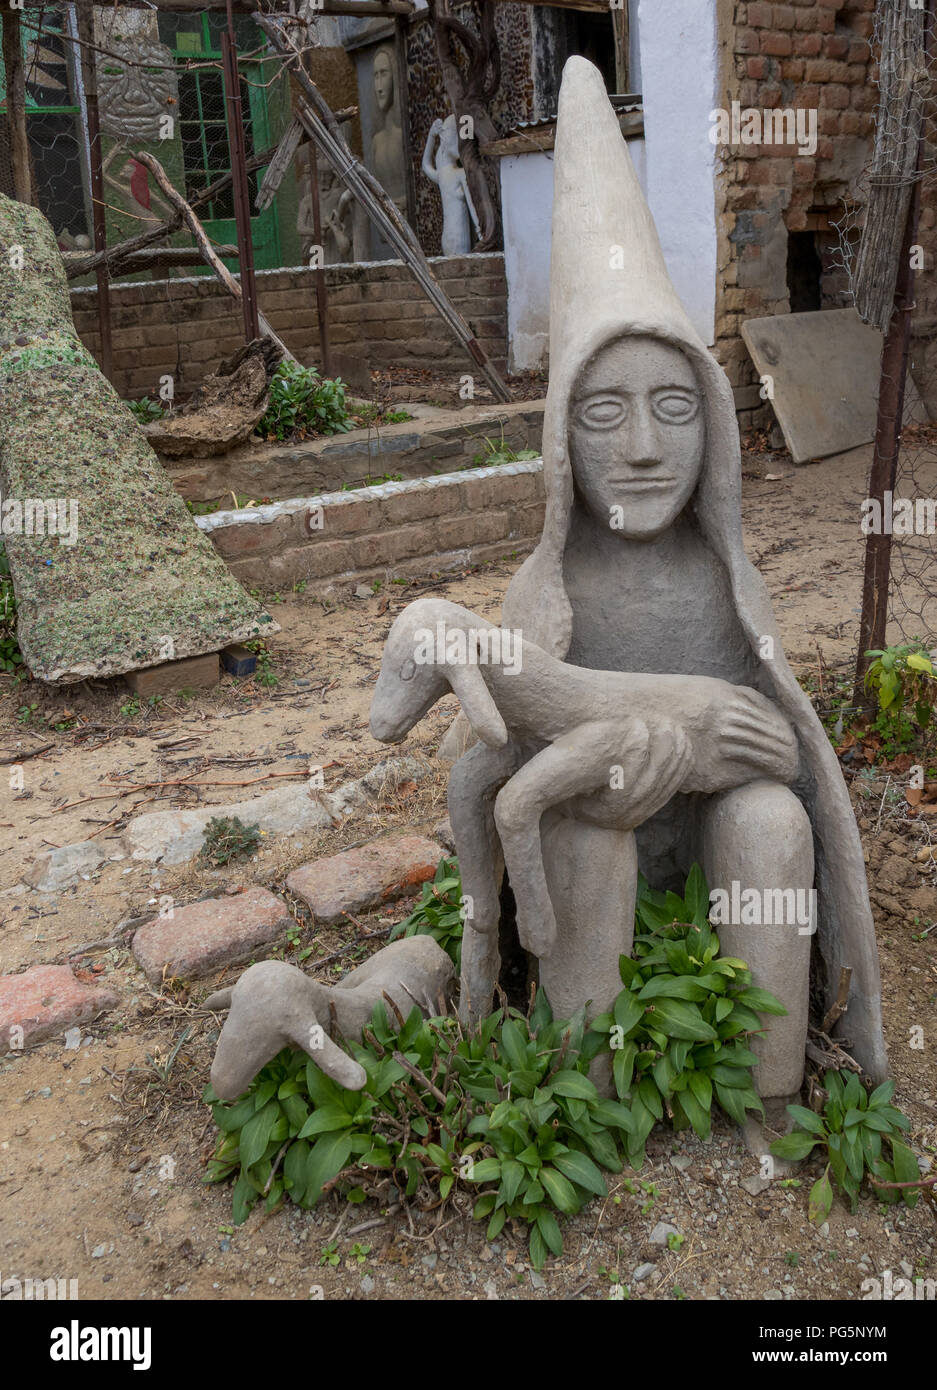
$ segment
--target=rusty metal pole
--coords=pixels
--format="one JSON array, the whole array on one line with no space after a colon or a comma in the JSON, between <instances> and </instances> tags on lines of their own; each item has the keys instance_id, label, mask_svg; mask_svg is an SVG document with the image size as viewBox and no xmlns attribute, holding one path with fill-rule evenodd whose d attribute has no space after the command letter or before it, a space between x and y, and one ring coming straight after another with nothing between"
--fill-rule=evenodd
<instances>
[{"instance_id":1,"label":"rusty metal pole","mask_svg":"<svg viewBox=\"0 0 937 1390\"><path fill-rule=\"evenodd\" d=\"M25 68L23 60L21 20L18 10L5 9L2 18L2 47L6 81L6 110L9 130L14 194L15 199L26 204L32 204L32 187L26 117L25 86Z\"/></svg>"},{"instance_id":2,"label":"rusty metal pole","mask_svg":"<svg viewBox=\"0 0 937 1390\"><path fill-rule=\"evenodd\" d=\"M915 304L911 263L911 247L916 243L920 206L920 155L918 175L909 205L895 290L895 306L882 352L875 444L869 480L868 498L879 501L879 516L885 517L884 497L886 492L894 493L899 459L911 331L911 317ZM880 534L869 533L866 540L861 618L852 704L865 710L872 704L864 683L871 659L865 654L869 650L880 650L885 647L890 575L892 534L883 527Z\"/></svg>"},{"instance_id":3,"label":"rusty metal pole","mask_svg":"<svg viewBox=\"0 0 937 1390\"><path fill-rule=\"evenodd\" d=\"M315 142L309 141L307 146L309 153L310 192L313 216L313 233L318 254L315 275L316 302L322 375L330 379L333 375L328 320L328 294L324 264L324 240L322 230L318 175L318 164Z\"/></svg>"},{"instance_id":4,"label":"rusty metal pole","mask_svg":"<svg viewBox=\"0 0 937 1390\"><path fill-rule=\"evenodd\" d=\"M84 92L88 139L88 148L94 248L96 253L105 251L107 239L103 181L101 136L98 105L94 43L93 10L89 7L80 6L76 8L81 73ZM108 267L104 264L96 269L98 319L101 347L101 370L108 380L113 381L113 360Z\"/></svg>"},{"instance_id":5,"label":"rusty metal pole","mask_svg":"<svg viewBox=\"0 0 937 1390\"><path fill-rule=\"evenodd\" d=\"M895 490L903 424L905 389L910 349L911 318L915 305L911 249L917 243L926 127L923 122L918 142L915 182L909 202L895 287L894 308L884 342L881 365L876 431L868 494L879 503L879 516L885 517L884 494ZM873 702L864 684L871 659L865 652L885 648L891 566L892 535L882 527L882 534L868 534L866 541L861 613L853 693L853 706L871 713ZM933 54L935 0L926 0L924 48L929 57Z\"/></svg>"},{"instance_id":6,"label":"rusty metal pole","mask_svg":"<svg viewBox=\"0 0 937 1390\"><path fill-rule=\"evenodd\" d=\"M240 280L246 340L250 343L260 336L253 251L246 159L235 33L231 0L227 0L227 30L221 36L227 126L233 183L233 194L239 254Z\"/></svg>"}]
</instances>

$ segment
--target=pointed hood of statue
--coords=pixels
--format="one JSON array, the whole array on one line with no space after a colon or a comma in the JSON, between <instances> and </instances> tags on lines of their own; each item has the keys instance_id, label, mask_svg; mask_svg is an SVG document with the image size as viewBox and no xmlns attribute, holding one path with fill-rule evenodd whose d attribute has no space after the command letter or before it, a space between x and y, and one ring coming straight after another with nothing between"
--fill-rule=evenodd
<instances>
[{"instance_id":1,"label":"pointed hood of statue","mask_svg":"<svg viewBox=\"0 0 937 1390\"><path fill-rule=\"evenodd\" d=\"M566 658L572 634L572 609L565 589L563 567L575 491L567 442L570 399L580 372L601 347L624 336L650 335L680 349L692 363L705 402L706 448L698 482L689 506L709 547L726 568L736 613L765 681L796 730L802 746L804 777L796 789L814 824L819 915L819 942L826 969L827 997L834 1000L842 967L853 970L847 1026L857 1058L869 1074L881 1080L888 1068L882 1033L878 958L860 840L838 760L809 700L788 665L765 585L744 552L741 521L741 454L733 394L727 378L692 326L667 272L656 229L597 68L575 56L565 66L559 104L555 152L551 279L550 370L542 443L546 507L542 539L512 580L503 607L502 622L560 658Z\"/></svg>"}]
</instances>

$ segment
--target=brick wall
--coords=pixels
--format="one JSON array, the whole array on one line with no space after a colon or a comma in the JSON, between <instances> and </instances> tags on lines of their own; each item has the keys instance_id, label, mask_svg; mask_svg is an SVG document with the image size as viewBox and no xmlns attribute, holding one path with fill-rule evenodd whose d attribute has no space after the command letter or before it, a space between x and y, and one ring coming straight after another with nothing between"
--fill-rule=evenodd
<instances>
[{"instance_id":1,"label":"brick wall","mask_svg":"<svg viewBox=\"0 0 937 1390\"><path fill-rule=\"evenodd\" d=\"M240 308L213 276L120 284L111 288L114 384L122 398L155 397L161 375L173 375L177 395L185 395L243 343L243 322ZM327 267L330 339L335 352L368 358L372 367L408 366L458 372L479 369L462 350L401 261ZM503 257L498 254L433 259L432 266L441 284L486 351L502 368L506 357L506 292ZM313 272L302 267L257 273L258 302L275 330L301 362L314 365L320 360ZM72 289L72 308L79 337L100 362L96 288Z\"/></svg>"},{"instance_id":2,"label":"brick wall","mask_svg":"<svg viewBox=\"0 0 937 1390\"><path fill-rule=\"evenodd\" d=\"M544 515L542 461L536 460L305 498L236 512L217 512L195 518L197 526L207 533L235 576L247 587L279 590L305 580L309 594L329 595L353 589L359 583L440 572L528 552L541 537Z\"/></svg>"},{"instance_id":3,"label":"brick wall","mask_svg":"<svg viewBox=\"0 0 937 1390\"><path fill-rule=\"evenodd\" d=\"M817 110L817 154L799 155L795 144L741 144L721 151L724 161L718 194L720 217L720 296L715 351L736 390L741 429L765 426L773 418L769 409L759 405L756 373L739 334L743 320L791 311L788 276L789 236L811 233L820 265L820 309L847 305L845 275L839 263L839 235L834 224L844 216L843 199L856 201L858 180L870 156L877 89L870 48L875 0L794 0L780 5L761 0L724 0L730 35L724 78L724 105L737 99L743 109L803 108ZM935 315L937 290L933 270L936 246L934 209L923 210L921 236L929 272L919 277L918 316Z\"/></svg>"}]
</instances>

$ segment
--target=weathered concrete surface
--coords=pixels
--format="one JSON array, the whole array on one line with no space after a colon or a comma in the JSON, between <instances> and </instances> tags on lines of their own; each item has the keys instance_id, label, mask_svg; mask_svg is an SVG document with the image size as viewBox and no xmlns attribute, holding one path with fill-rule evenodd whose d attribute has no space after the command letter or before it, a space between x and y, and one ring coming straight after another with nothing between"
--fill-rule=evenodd
<instances>
[{"instance_id":1,"label":"weathered concrete surface","mask_svg":"<svg viewBox=\"0 0 937 1390\"><path fill-rule=\"evenodd\" d=\"M171 917L158 916L141 926L134 935L132 950L135 958L151 983L158 983L165 977L196 978L248 959L283 937L292 920L283 902L263 888L253 887L244 892L206 900L174 909Z\"/></svg>"},{"instance_id":2,"label":"weathered concrete surface","mask_svg":"<svg viewBox=\"0 0 937 1390\"><path fill-rule=\"evenodd\" d=\"M338 490L346 483L357 483L370 476L397 472L406 480L463 467L486 450L486 438L517 451L528 449L539 451L543 412L542 400L452 409L415 405L405 407L414 420L353 430L342 435L281 444L249 442L230 450L220 459L179 456L166 460L167 473L179 493L189 501L212 501L233 492L254 497L292 498ZM147 428L151 438L157 439L162 422Z\"/></svg>"},{"instance_id":3,"label":"weathered concrete surface","mask_svg":"<svg viewBox=\"0 0 937 1390\"><path fill-rule=\"evenodd\" d=\"M883 337L877 329L864 324L853 308L772 316L742 322L741 334L761 377L771 377L771 403L795 463L836 454L874 439ZM905 420L927 420L917 389L909 373L906 384Z\"/></svg>"},{"instance_id":4,"label":"weathered concrete surface","mask_svg":"<svg viewBox=\"0 0 937 1390\"><path fill-rule=\"evenodd\" d=\"M353 913L376 907L412 892L424 882L432 879L443 855L439 844L423 837L408 835L392 835L361 847L323 858L294 870L287 878L287 888L307 903L317 922L328 923L342 922L345 911Z\"/></svg>"},{"instance_id":5,"label":"weathered concrete surface","mask_svg":"<svg viewBox=\"0 0 937 1390\"><path fill-rule=\"evenodd\" d=\"M18 1049L20 1042L25 1046L65 1032L71 1026L88 1021L101 1012L112 1008L118 1003L118 996L109 988L85 985L77 979L68 966L41 965L32 967L20 974L0 976L0 1053ZM11 1030L22 1028L22 1037Z\"/></svg>"},{"instance_id":6,"label":"weathered concrete surface","mask_svg":"<svg viewBox=\"0 0 937 1390\"><path fill-rule=\"evenodd\" d=\"M95 842L88 840L44 851L38 855L31 868L24 877L24 881L41 892L58 892L73 886L85 876L90 875L106 861L107 857Z\"/></svg>"},{"instance_id":7,"label":"weathered concrete surface","mask_svg":"<svg viewBox=\"0 0 937 1390\"><path fill-rule=\"evenodd\" d=\"M18 640L31 674L47 682L72 682L88 676L110 675L219 649L232 642L274 631L277 625L235 581L193 521L138 426L75 333L63 265L51 227L39 211L0 196L0 255L5 269L0 284L0 486L5 500L43 502L42 517L18 533L5 525L5 543L18 604ZM55 527L48 524L46 501L58 503ZM23 269L13 271L15 245L23 248Z\"/></svg>"},{"instance_id":8,"label":"weathered concrete surface","mask_svg":"<svg viewBox=\"0 0 937 1390\"><path fill-rule=\"evenodd\" d=\"M197 810L152 812L136 818L124 833L123 844L132 858L171 865L187 862L202 849L206 824L215 816L235 817L270 834L308 831L333 824L336 819L381 799L402 781L423 779L431 770L427 762L410 757L383 760L361 778L341 784L331 792L316 789L307 782L296 782L251 799L222 806L207 806Z\"/></svg>"},{"instance_id":9,"label":"weathered concrete surface","mask_svg":"<svg viewBox=\"0 0 937 1390\"><path fill-rule=\"evenodd\" d=\"M211 1083L218 1097L231 1101L242 1093L265 1062L289 1044L307 1051L323 1071L348 1089L361 1089L367 1077L362 1067L332 1042L330 1034L359 1041L376 1004L388 996L405 1018L416 1004L429 1016L446 1010L445 997L455 971L451 959L430 936L417 936L390 943L334 986L322 985L294 966L272 960L248 968L232 989L221 991L205 1000L204 1008L232 1010L222 1029L211 1071Z\"/></svg>"}]
</instances>

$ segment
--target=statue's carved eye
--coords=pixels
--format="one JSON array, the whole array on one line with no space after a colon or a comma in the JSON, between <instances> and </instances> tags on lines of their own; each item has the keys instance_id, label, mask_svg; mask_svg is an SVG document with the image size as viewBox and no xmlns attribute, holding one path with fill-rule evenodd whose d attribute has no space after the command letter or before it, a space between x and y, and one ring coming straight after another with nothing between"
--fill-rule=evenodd
<instances>
[{"instance_id":1,"label":"statue's carved eye","mask_svg":"<svg viewBox=\"0 0 937 1390\"><path fill-rule=\"evenodd\" d=\"M656 417L665 424L686 424L696 416L699 406L699 397L695 392L676 388L666 388L653 397L653 410Z\"/></svg>"},{"instance_id":2,"label":"statue's carved eye","mask_svg":"<svg viewBox=\"0 0 937 1390\"><path fill-rule=\"evenodd\" d=\"M622 424L627 414L627 406L620 398L612 396L605 397L593 397L580 405L578 415L582 423L592 428L612 428Z\"/></svg>"},{"instance_id":3,"label":"statue's carved eye","mask_svg":"<svg viewBox=\"0 0 937 1390\"><path fill-rule=\"evenodd\" d=\"M402 664L399 671L399 680L406 681L412 680L416 672L416 664L412 658L407 658Z\"/></svg>"}]
</instances>

